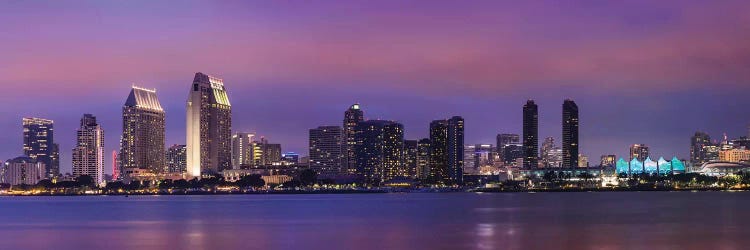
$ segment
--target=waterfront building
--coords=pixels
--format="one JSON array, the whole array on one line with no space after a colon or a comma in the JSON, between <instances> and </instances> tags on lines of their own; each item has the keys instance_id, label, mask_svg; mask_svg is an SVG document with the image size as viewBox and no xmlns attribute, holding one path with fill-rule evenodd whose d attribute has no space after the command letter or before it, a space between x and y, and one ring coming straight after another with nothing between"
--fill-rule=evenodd
<instances>
[{"instance_id":1,"label":"waterfront building","mask_svg":"<svg viewBox=\"0 0 750 250\"><path fill-rule=\"evenodd\" d=\"M232 135L232 168L235 169L247 168L249 166L253 165L253 154L252 145L255 134L253 133L238 132Z\"/></svg>"},{"instance_id":2,"label":"waterfront building","mask_svg":"<svg viewBox=\"0 0 750 250\"><path fill-rule=\"evenodd\" d=\"M621 157L616 163L616 174L636 175L644 173L651 174L657 174L666 175L672 173L685 173L686 168L683 162L677 159L677 157L673 157L671 161L667 161L661 156L658 161L655 162L649 158L642 162L635 158L628 162Z\"/></svg>"},{"instance_id":3,"label":"waterfront building","mask_svg":"<svg viewBox=\"0 0 750 250\"><path fill-rule=\"evenodd\" d=\"M75 178L85 175L90 176L98 184L104 183L104 131L97 122L96 117L90 114L84 114L80 121L80 125L77 131L76 141L76 145L72 153L72 173Z\"/></svg>"},{"instance_id":4,"label":"waterfront building","mask_svg":"<svg viewBox=\"0 0 750 250\"><path fill-rule=\"evenodd\" d=\"M309 167L320 175L337 175L346 172L346 169L342 165L346 163L345 152L346 148L344 144L346 141L342 139L343 133L342 128L337 126L321 126L310 130L309 131Z\"/></svg>"},{"instance_id":5,"label":"waterfront building","mask_svg":"<svg viewBox=\"0 0 750 250\"><path fill-rule=\"evenodd\" d=\"M506 164L509 164L516 161L517 158L523 158L523 150L522 145L520 141L520 135L516 134L498 134L496 139L497 143L496 149L500 160Z\"/></svg>"},{"instance_id":6,"label":"waterfront building","mask_svg":"<svg viewBox=\"0 0 750 250\"><path fill-rule=\"evenodd\" d=\"M579 164L578 160L579 156L579 114L578 107L575 102L569 99L566 99L563 104L562 109L562 136L563 162L562 167L567 168L585 166L588 164Z\"/></svg>"},{"instance_id":7,"label":"waterfront building","mask_svg":"<svg viewBox=\"0 0 750 250\"><path fill-rule=\"evenodd\" d=\"M523 107L523 151L524 149L523 167L527 169L539 167L538 166L538 108L533 100L528 100L526 104Z\"/></svg>"},{"instance_id":8,"label":"waterfront building","mask_svg":"<svg viewBox=\"0 0 750 250\"><path fill-rule=\"evenodd\" d=\"M352 105L345 111L343 123L343 132L342 136L344 148L343 159L343 163L341 167L343 171L350 173L355 173L357 169L356 160L356 153L354 149L356 145L355 134L355 130L354 130L358 123L364 121L364 114L360 107L360 104L357 103Z\"/></svg>"},{"instance_id":9,"label":"waterfront building","mask_svg":"<svg viewBox=\"0 0 750 250\"><path fill-rule=\"evenodd\" d=\"M355 127L355 145L357 172L363 179L365 183L372 184L378 184L392 179L398 177L402 177L403 169L403 125L392 121L378 120L369 120L360 122Z\"/></svg>"},{"instance_id":10,"label":"waterfront building","mask_svg":"<svg viewBox=\"0 0 750 250\"><path fill-rule=\"evenodd\" d=\"M227 92L222 79L197 72L194 77L190 90L187 102L187 172L189 177L199 177L202 172L217 173L227 169L231 169L231 128L232 124L231 105L229 101Z\"/></svg>"},{"instance_id":11,"label":"waterfront building","mask_svg":"<svg viewBox=\"0 0 750 250\"><path fill-rule=\"evenodd\" d=\"M280 144L272 143L265 143L263 144L262 145L262 165L280 165L281 161L281 154L282 150Z\"/></svg>"},{"instance_id":12,"label":"waterfront building","mask_svg":"<svg viewBox=\"0 0 750 250\"><path fill-rule=\"evenodd\" d=\"M187 160L186 145L182 145L174 144L167 149L166 154L166 158L167 172L170 173L180 173L178 174L186 173L187 164Z\"/></svg>"},{"instance_id":13,"label":"waterfront building","mask_svg":"<svg viewBox=\"0 0 750 250\"><path fill-rule=\"evenodd\" d=\"M463 172L467 174L477 174L473 171L476 169L475 166L476 159L475 156L476 150L476 146L474 145L464 145L463 155L464 159L464 167Z\"/></svg>"},{"instance_id":14,"label":"waterfront building","mask_svg":"<svg viewBox=\"0 0 750 250\"><path fill-rule=\"evenodd\" d=\"M404 176L411 178L416 178L417 174L418 163L419 155L419 142L416 140L404 140L404 163L405 171Z\"/></svg>"},{"instance_id":15,"label":"waterfront building","mask_svg":"<svg viewBox=\"0 0 750 250\"><path fill-rule=\"evenodd\" d=\"M643 144L632 144L630 148L630 159L636 159L641 162L645 161L645 159L649 157L649 148L647 145Z\"/></svg>"},{"instance_id":16,"label":"waterfront building","mask_svg":"<svg viewBox=\"0 0 750 250\"><path fill-rule=\"evenodd\" d=\"M417 178L424 180L428 179L430 175L430 156L431 144L429 138L423 138L418 141L417 150L418 150L417 159L417 167L416 172Z\"/></svg>"},{"instance_id":17,"label":"waterfront building","mask_svg":"<svg viewBox=\"0 0 750 250\"><path fill-rule=\"evenodd\" d=\"M577 167L584 168L589 167L588 158L588 157L582 154L578 154L577 159L576 161L578 165L572 167Z\"/></svg>"},{"instance_id":18,"label":"waterfront building","mask_svg":"<svg viewBox=\"0 0 750 250\"><path fill-rule=\"evenodd\" d=\"M463 180L464 148L464 123L463 118L456 116L449 119L432 121L430 125L430 139L431 143L430 168L430 182L438 184L461 184Z\"/></svg>"},{"instance_id":19,"label":"waterfront building","mask_svg":"<svg viewBox=\"0 0 750 250\"><path fill-rule=\"evenodd\" d=\"M156 90L133 86L122 110L122 115L123 127L121 139L120 152L118 159L120 163L120 173L132 172L125 169L146 169L154 173L161 173L166 170L165 157L165 113L157 97Z\"/></svg>"},{"instance_id":20,"label":"waterfront building","mask_svg":"<svg viewBox=\"0 0 750 250\"><path fill-rule=\"evenodd\" d=\"M23 151L26 156L44 163L45 167L44 174L45 178L51 178L59 175L59 148L54 139L54 123L52 120L39 118L28 117L22 119L23 131Z\"/></svg>"},{"instance_id":21,"label":"waterfront building","mask_svg":"<svg viewBox=\"0 0 750 250\"><path fill-rule=\"evenodd\" d=\"M472 156L473 160L473 164L469 165L466 158L464 160L464 165L469 166L474 174L479 174L481 167L487 166L489 165L493 165L494 161L494 149L493 145L489 144L477 144L473 146L474 152Z\"/></svg>"},{"instance_id":22,"label":"waterfront building","mask_svg":"<svg viewBox=\"0 0 750 250\"><path fill-rule=\"evenodd\" d=\"M46 178L46 173L47 169L44 162L32 158L28 156L20 156L6 161L0 170L0 183L6 183L14 186L23 184L28 185L34 185Z\"/></svg>"},{"instance_id":23,"label":"waterfront building","mask_svg":"<svg viewBox=\"0 0 750 250\"><path fill-rule=\"evenodd\" d=\"M731 148L733 149L723 150L719 152L719 161L728 162L750 162L750 150L743 148Z\"/></svg>"}]
</instances>

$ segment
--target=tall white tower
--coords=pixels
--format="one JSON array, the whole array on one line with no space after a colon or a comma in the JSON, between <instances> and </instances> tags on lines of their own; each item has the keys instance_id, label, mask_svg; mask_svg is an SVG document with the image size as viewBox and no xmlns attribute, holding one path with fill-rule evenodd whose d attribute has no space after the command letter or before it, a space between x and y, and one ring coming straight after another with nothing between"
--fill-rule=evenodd
<instances>
[{"instance_id":1,"label":"tall white tower","mask_svg":"<svg viewBox=\"0 0 750 250\"><path fill-rule=\"evenodd\" d=\"M199 177L202 172L218 173L226 169L231 169L231 105L222 79L197 72L192 83L187 103L187 132L186 136L187 142L187 172L189 177Z\"/></svg>"}]
</instances>

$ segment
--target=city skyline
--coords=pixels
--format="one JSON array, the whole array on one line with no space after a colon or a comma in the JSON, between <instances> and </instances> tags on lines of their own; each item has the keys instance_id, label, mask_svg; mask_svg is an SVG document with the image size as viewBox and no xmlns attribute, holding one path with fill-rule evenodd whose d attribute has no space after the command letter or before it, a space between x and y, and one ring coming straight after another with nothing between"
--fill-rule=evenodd
<instances>
[{"instance_id":1,"label":"city skyline","mask_svg":"<svg viewBox=\"0 0 750 250\"><path fill-rule=\"evenodd\" d=\"M252 131L284 146L284 151L307 152L307 130L322 125L341 125L341 111L353 103L362 103L366 118L395 120L404 125L405 139L427 138L429 121L458 114L466 120L466 144L493 144L496 133L521 134L520 107L526 99L534 99L539 106L539 138L553 137L561 143L559 106L563 99L572 98L582 108L580 130L580 152L595 160L603 154L627 155L629 145L640 143L648 145L653 155L675 155L688 160L691 136L697 131L705 131L715 139L725 132L731 137L747 136L749 99L744 98L750 78L744 71L748 50L744 42L749 22L741 22L749 6L739 0L712 4L666 1L645 12L640 3L604 3L594 6L561 6L518 2L513 10L528 14L539 10L548 14L545 18L527 22L508 12L481 11L507 3L435 4L415 15L397 11L390 16L357 11L354 3L290 8L281 3L266 3L265 10L282 16L253 15L258 3L192 3L215 11L209 16L231 14L239 20L258 20L258 27L217 17L212 24L180 13L183 7L162 3L135 3L148 8L135 8L123 3L66 3L64 8L79 13L99 13L71 19L38 3L10 3L0 13L7 26L0 29L7 43L0 51L10 59L0 69L5 77L0 81L11 92L34 92L34 98L9 97L0 111L3 115L0 154L5 160L21 155L21 117L37 117L55 120L55 142L59 144L61 172L71 172L70 152L75 144L75 133L81 113L93 113L106 131L105 153L118 148L122 99L132 83L159 90L160 100L167 114L165 146L185 143L185 87L194 72L209 72L225 79L233 109L233 131ZM241 35L224 46L217 46L212 42L193 38L199 30L212 30L220 38L242 27L255 35ZM310 18L340 9L341 27ZM375 9L402 7L414 11L418 6L402 3L359 3ZM32 21L41 28L36 34L9 20ZM450 19L454 13L476 13L471 23ZM543 43L542 36L558 37L556 44ZM580 16L575 13L595 9L598 15ZM59 37L58 29L76 34ZM23 18L31 14L44 14L42 18ZM301 29L306 29L305 37L294 36ZM139 37L125 30L142 30ZM362 28L354 37L345 33ZM610 57L609 63L593 64ZM106 166L111 166L111 157L106 156ZM467 29L469 23L477 25L477 29ZM192 50L205 50L196 56ZM537 49L522 44L533 43ZM429 28L437 24L442 30Z\"/></svg>"}]
</instances>

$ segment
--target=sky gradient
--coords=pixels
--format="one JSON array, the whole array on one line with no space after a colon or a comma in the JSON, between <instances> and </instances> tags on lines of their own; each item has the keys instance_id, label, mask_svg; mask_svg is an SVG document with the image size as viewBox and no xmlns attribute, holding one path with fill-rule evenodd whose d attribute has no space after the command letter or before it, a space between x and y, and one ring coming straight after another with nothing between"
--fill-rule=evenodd
<instances>
[{"instance_id":1,"label":"sky gradient","mask_svg":"<svg viewBox=\"0 0 750 250\"><path fill-rule=\"evenodd\" d=\"M540 112L540 137L554 136L559 142L561 131L561 108L564 98L575 99L580 109L580 151L596 163L600 154L626 155L630 143L650 144L653 155L688 157L689 137L697 130L707 131L716 140L725 132L731 137L747 136L750 113L750 1L251 1L0 1L0 82L3 104L0 108L0 159L5 160L22 154L21 117L32 116L56 120L56 140L61 146L61 171L70 172L70 155L75 142L75 130L83 113L95 114L105 130L106 172L111 173L111 150L116 150L121 130L121 109L132 84L156 89L167 114L167 144L185 144L185 103L195 71L223 77L233 108L233 130L255 132L282 146L282 151L307 152L307 129L322 125L341 125L344 111L351 103L361 102L366 118L396 120L404 124L407 139L427 137L429 121L461 114L466 120L466 143L494 143L496 133L521 133L521 108L526 99L536 99Z\"/></svg>"}]
</instances>

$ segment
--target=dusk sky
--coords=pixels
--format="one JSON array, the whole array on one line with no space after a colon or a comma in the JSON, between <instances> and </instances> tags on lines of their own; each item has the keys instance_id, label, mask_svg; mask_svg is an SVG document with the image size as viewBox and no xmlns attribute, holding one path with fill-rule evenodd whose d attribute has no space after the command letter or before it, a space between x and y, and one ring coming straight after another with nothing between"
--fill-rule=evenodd
<instances>
[{"instance_id":1,"label":"dusk sky","mask_svg":"<svg viewBox=\"0 0 750 250\"><path fill-rule=\"evenodd\" d=\"M536 99L540 112L540 137L554 136L559 141L561 133L561 108L564 98L575 99L580 109L581 152L597 164L600 154L626 155L630 143L649 144L655 156L687 158L690 136L697 130L706 131L716 140L725 132L731 137L747 136L750 119L750 1L300 1L0 1L0 84L3 90L0 111L0 160L22 155L22 116L55 119L55 139L61 146L61 171L70 172L76 128L83 113L95 114L106 132L106 173L111 173L111 152L117 149L122 126L121 110L132 84L156 89L167 116L167 144L185 144L185 104L195 71L223 78L232 104L233 130L254 132L282 145L282 150L307 154L308 129L323 125L341 125L345 109L354 102L361 103L367 119L391 119L404 123L407 139L426 138L430 121L460 115L466 119L466 143L494 143L497 133L521 133L521 108L527 99Z\"/></svg>"}]
</instances>

